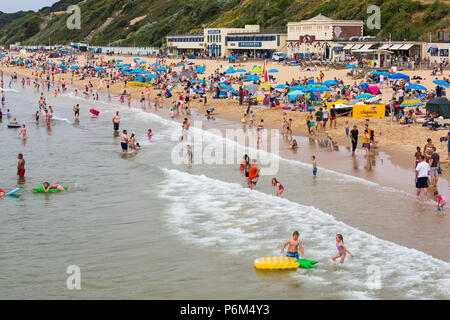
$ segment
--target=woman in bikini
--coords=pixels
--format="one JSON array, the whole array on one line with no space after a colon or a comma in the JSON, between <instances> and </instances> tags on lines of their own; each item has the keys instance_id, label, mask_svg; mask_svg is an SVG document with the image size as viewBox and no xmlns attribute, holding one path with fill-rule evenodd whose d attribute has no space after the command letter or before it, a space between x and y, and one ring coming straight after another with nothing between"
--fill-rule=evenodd
<instances>
[{"instance_id":1,"label":"woman in bikini","mask_svg":"<svg viewBox=\"0 0 450 320\"><path fill-rule=\"evenodd\" d=\"M272 181L272 186L276 186L277 190L277 197L280 197L284 190L284 188L282 184L275 178L273 178Z\"/></svg>"}]
</instances>

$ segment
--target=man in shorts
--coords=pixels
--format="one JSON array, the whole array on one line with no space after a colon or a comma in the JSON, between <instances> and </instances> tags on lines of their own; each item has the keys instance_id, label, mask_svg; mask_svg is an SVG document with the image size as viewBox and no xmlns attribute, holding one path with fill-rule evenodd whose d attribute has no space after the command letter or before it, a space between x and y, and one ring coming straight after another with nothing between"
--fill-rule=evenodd
<instances>
[{"instance_id":1,"label":"man in shorts","mask_svg":"<svg viewBox=\"0 0 450 320\"><path fill-rule=\"evenodd\" d=\"M255 159L254 161L253 159L252 164L249 170L249 180L251 189L254 190L256 189L256 185L258 181L260 168L258 166Z\"/></svg>"},{"instance_id":2,"label":"man in shorts","mask_svg":"<svg viewBox=\"0 0 450 320\"><path fill-rule=\"evenodd\" d=\"M438 171L440 164L440 159L439 155L436 151L436 147L433 146L432 148L433 152L430 157L431 159L430 173L431 181L431 187L436 187L437 185L438 180L439 176L438 175Z\"/></svg>"},{"instance_id":3,"label":"man in shorts","mask_svg":"<svg viewBox=\"0 0 450 320\"><path fill-rule=\"evenodd\" d=\"M114 131L118 131L119 130L120 120L119 111L116 111L116 113L112 120L113 123L113 127Z\"/></svg>"},{"instance_id":4,"label":"man in shorts","mask_svg":"<svg viewBox=\"0 0 450 320\"><path fill-rule=\"evenodd\" d=\"M25 173L25 160L23 158L23 154L19 153L21 154L18 154L17 174L21 180L22 178L23 180Z\"/></svg>"},{"instance_id":5,"label":"man in shorts","mask_svg":"<svg viewBox=\"0 0 450 320\"><path fill-rule=\"evenodd\" d=\"M128 152L128 141L127 130L123 130L123 133L121 137L121 146L123 154Z\"/></svg>"},{"instance_id":6,"label":"man in shorts","mask_svg":"<svg viewBox=\"0 0 450 320\"><path fill-rule=\"evenodd\" d=\"M424 156L421 156L421 162L417 164L415 173L416 181L417 197L419 197L422 190L423 189L425 197L425 201L428 201L428 196L427 192L428 186L428 176L430 172L430 168L429 164L425 161L424 160Z\"/></svg>"},{"instance_id":7,"label":"man in shorts","mask_svg":"<svg viewBox=\"0 0 450 320\"><path fill-rule=\"evenodd\" d=\"M336 130L336 110L334 105L333 105L330 110L330 127L331 129L334 122L334 127Z\"/></svg>"}]
</instances>

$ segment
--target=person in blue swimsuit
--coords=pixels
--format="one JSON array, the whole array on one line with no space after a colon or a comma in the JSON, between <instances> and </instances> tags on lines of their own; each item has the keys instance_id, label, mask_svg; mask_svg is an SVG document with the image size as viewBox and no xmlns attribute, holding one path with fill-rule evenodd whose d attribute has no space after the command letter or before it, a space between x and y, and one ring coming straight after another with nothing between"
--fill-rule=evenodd
<instances>
[{"instance_id":1,"label":"person in blue swimsuit","mask_svg":"<svg viewBox=\"0 0 450 320\"><path fill-rule=\"evenodd\" d=\"M333 261L336 261L337 258L340 258L340 262L341 264L344 262L347 251L349 253L352 258L353 256L348 249L344 246L343 237L341 234L337 234L336 237L336 246L338 250L338 254L334 255L332 258Z\"/></svg>"},{"instance_id":2,"label":"person in blue swimsuit","mask_svg":"<svg viewBox=\"0 0 450 320\"><path fill-rule=\"evenodd\" d=\"M283 245L281 250L281 254L284 254L284 250L286 246L288 246L288 250L286 254L287 257L291 257L294 258L299 259L298 250L299 248L300 250L302 259L303 258L305 258L303 248L300 240L299 239L299 232L294 230L292 238L288 239Z\"/></svg>"},{"instance_id":3,"label":"person in blue swimsuit","mask_svg":"<svg viewBox=\"0 0 450 320\"><path fill-rule=\"evenodd\" d=\"M317 174L317 165L315 156L312 156L312 161L313 171L313 175L316 176Z\"/></svg>"}]
</instances>

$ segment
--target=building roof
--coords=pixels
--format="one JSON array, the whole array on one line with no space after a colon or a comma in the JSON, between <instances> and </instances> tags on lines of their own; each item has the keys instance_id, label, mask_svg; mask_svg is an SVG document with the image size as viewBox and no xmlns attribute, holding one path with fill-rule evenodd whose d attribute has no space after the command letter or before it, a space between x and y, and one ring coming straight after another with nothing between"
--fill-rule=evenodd
<instances>
[{"instance_id":1,"label":"building roof","mask_svg":"<svg viewBox=\"0 0 450 320\"><path fill-rule=\"evenodd\" d=\"M197 37L202 36L203 38L204 34L202 33L200 34L169 34L165 37L175 37L173 36L181 37L179 36L184 37L193 37L193 36Z\"/></svg>"},{"instance_id":2,"label":"building roof","mask_svg":"<svg viewBox=\"0 0 450 320\"><path fill-rule=\"evenodd\" d=\"M243 33L239 32L240 33L228 33L228 36L237 35L247 35L245 36L252 35L287 35L287 32L247 32Z\"/></svg>"},{"instance_id":3,"label":"building roof","mask_svg":"<svg viewBox=\"0 0 450 320\"><path fill-rule=\"evenodd\" d=\"M312 18L305 20L308 21L334 21L334 20L325 16L320 13L320 14Z\"/></svg>"}]
</instances>

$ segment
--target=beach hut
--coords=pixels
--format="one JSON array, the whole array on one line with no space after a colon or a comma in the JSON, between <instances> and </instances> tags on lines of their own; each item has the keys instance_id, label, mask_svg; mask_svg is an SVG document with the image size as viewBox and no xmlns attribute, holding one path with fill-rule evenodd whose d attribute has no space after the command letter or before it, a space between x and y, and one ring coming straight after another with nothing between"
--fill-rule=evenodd
<instances>
[{"instance_id":1,"label":"beach hut","mask_svg":"<svg viewBox=\"0 0 450 320\"><path fill-rule=\"evenodd\" d=\"M430 112L431 113L438 113L439 115L444 117L444 119L449 119L450 117L450 102L447 98L443 97L437 97L439 98L434 98L428 101L426 105L426 110Z\"/></svg>"}]
</instances>

